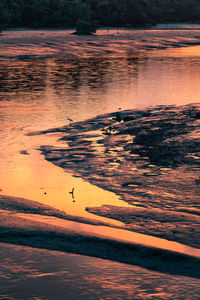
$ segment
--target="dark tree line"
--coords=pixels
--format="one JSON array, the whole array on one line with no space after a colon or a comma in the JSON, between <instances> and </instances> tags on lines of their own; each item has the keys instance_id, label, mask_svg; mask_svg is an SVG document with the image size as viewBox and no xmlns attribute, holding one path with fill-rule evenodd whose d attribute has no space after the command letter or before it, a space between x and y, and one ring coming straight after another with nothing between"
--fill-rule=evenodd
<instances>
[{"instance_id":1,"label":"dark tree line","mask_svg":"<svg viewBox=\"0 0 200 300\"><path fill-rule=\"evenodd\" d=\"M0 26L4 28L13 27L72 27L76 26L78 20L82 20L89 23L94 23L100 26L144 26L158 23L159 22L200 22L200 0L0 0Z\"/></svg>"}]
</instances>

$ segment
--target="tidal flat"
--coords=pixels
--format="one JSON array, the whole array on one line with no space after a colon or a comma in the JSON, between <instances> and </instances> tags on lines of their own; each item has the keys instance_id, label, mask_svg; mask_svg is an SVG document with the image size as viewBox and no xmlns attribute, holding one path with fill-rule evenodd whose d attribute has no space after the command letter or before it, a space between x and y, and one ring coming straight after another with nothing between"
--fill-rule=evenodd
<instances>
[{"instance_id":1,"label":"tidal flat","mask_svg":"<svg viewBox=\"0 0 200 300\"><path fill-rule=\"evenodd\" d=\"M71 30L13 30L3 32L0 36L0 150L1 155L0 210L0 232L2 264L0 270L0 296L6 299L33 298L63 299L68 296L72 299L131 299L135 297L143 299L178 299L199 297L199 146L199 82L200 74L199 45L200 29L198 25L184 26L175 25L145 30L103 29L91 37L71 35Z\"/></svg>"},{"instance_id":2,"label":"tidal flat","mask_svg":"<svg viewBox=\"0 0 200 300\"><path fill-rule=\"evenodd\" d=\"M182 106L159 106L136 110L121 110L79 122L73 122L66 126L28 134L29 136L55 134L60 133L60 139L64 143L61 148L57 146L43 145L39 149L48 161L99 187L119 195L123 201L127 202L131 207L125 207L104 205L100 207L85 207L89 213L120 221L122 225L115 226L111 225L111 232L105 228L110 225L100 221L84 218L80 216L73 217L59 210L33 201L1 195L1 241L29 246L80 254L109 259L171 274L176 274L199 278L199 228L200 220L198 204L199 198L199 136L200 112L198 103ZM125 228L130 233L126 238ZM162 239L154 240L154 236Z\"/></svg>"},{"instance_id":3,"label":"tidal flat","mask_svg":"<svg viewBox=\"0 0 200 300\"><path fill-rule=\"evenodd\" d=\"M200 239L199 232L200 217L199 202L200 198L199 191L199 172L200 154L199 150L200 118L199 104L193 104L179 107L173 106L160 106L153 108L147 108L143 110L126 110L104 115L81 122L73 123L67 126L42 132L44 134L55 132L62 132L61 140L66 142L65 148L42 146L40 149L47 160L58 166L70 171L77 176L80 176L91 183L117 194L124 200L134 207L123 208L106 205L99 207L87 207L88 211L95 214L119 220L124 223L127 229L176 241L198 248Z\"/></svg>"}]
</instances>

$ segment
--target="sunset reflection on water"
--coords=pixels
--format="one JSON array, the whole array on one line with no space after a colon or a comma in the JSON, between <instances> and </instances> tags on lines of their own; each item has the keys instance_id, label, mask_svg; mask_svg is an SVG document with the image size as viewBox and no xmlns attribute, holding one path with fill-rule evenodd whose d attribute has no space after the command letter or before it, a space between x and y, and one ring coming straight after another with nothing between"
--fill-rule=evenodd
<instances>
[{"instance_id":1,"label":"sunset reflection on water","mask_svg":"<svg viewBox=\"0 0 200 300\"><path fill-rule=\"evenodd\" d=\"M103 57L93 58L59 58L44 60L0 62L0 81L0 124L1 154L2 158L1 167L2 178L1 183L2 194L8 194L43 202L73 214L90 214L84 211L84 206L100 206L102 202L117 205L118 197L113 194L106 192L68 174L62 170L45 161L34 149L38 149L40 145L46 144L55 145L59 135L53 134L46 137L34 137L26 136L28 132L62 126L68 123L67 116L76 121L83 120L104 113L115 111L120 107L128 109L165 104L166 105L175 104L179 105L199 101L200 88L199 81L200 75L199 60L196 47L173 50L165 50L154 55L147 52L142 55L108 58ZM76 202L72 202L69 192L75 186ZM30 155L24 155L22 151L26 152Z\"/></svg>"},{"instance_id":2,"label":"sunset reflection on water","mask_svg":"<svg viewBox=\"0 0 200 300\"><path fill-rule=\"evenodd\" d=\"M33 132L63 126L70 123L69 118L76 122L92 118L98 115L126 109L138 109L159 105L182 105L199 102L200 88L200 50L199 46L185 47L186 43L198 43L199 28L190 32L137 30L133 32L125 30L120 33L105 30L97 33L97 37L76 37L65 31L40 31L4 32L1 36L0 52L1 56L0 67L0 194L24 198L48 205L65 212L69 215L91 219L127 229L122 214L121 222L110 218L118 213L117 208L112 215L106 205L128 207L123 213L128 215L128 208L142 208L134 213L139 216L132 221L133 228L141 227L153 229L158 234L158 228L165 238L161 239L152 236L152 230L148 236L117 228L85 224L48 216L25 214L6 211L1 205L1 222L7 216L11 231L7 230L13 242L18 243L25 236L24 241L28 243L29 237L33 247L42 247L46 242L57 250L58 238L54 246L51 238L61 233L63 246L68 239L66 232L78 234L82 237L78 251L83 250L82 255L77 255L6 244L1 244L0 291L6 299L10 297L23 298L32 297L36 299L62 297L66 295L73 299L82 297L113 299L173 299L198 298L199 290L198 267L194 264L188 266L192 273L186 277L179 274L177 269L187 265L188 261L177 260L175 251L188 254L187 259L199 257L199 250L184 245L184 236L190 236L192 241L196 242L197 230L189 227L189 221L196 224L199 203L194 198L194 205L188 202L187 212L191 219L184 218L184 210L188 201L176 202L178 193L172 185L172 190L167 192L147 186L147 205L149 195L158 196L160 208L154 208L146 213L143 203L135 197L130 205L115 194L109 191L114 179L108 181L105 172L104 176L108 191L86 182L71 170L65 170L47 161L38 149L44 144L60 148L69 147L65 141L58 141L62 135L56 132L43 135L27 135ZM163 270L170 264L176 275L170 275L112 261L112 249L108 260L86 256L83 248L89 249L92 245L81 243L87 236L100 239L103 245L115 245L121 242L123 250L132 243L143 245L139 253L141 261L146 260L146 268L156 266L157 261L162 261ZM173 176L178 174L182 183L189 182L193 175L190 169L184 178L181 168L177 174L172 168L160 167L165 177L173 180ZM105 153L106 147L87 135L86 141L94 140L93 145L99 156ZM86 207L99 208L103 205L101 212L110 214L104 217L85 210ZM167 230L176 241L180 227L182 236L181 244L172 242L166 239ZM131 182L125 187L128 191L143 192L142 187ZM159 253L165 253L166 249L173 251L169 256L169 262L151 247L164 248ZM101 256L101 248L98 243L95 247L97 255ZM173 204L180 212L169 215L173 209ZM116 157L122 148L118 145L115 150ZM152 265L150 253L153 253L155 265ZM40 232L44 233L44 241L40 240ZM180 48L160 50L165 47L176 47ZM50 45L49 39L56 39L55 43ZM130 170L134 173L139 169L134 167ZM165 208L162 201L167 198ZM74 187L74 197L70 193ZM143 223L138 220L141 214ZM111 169L115 171L115 162ZM151 163L152 170L156 166ZM39 244L36 242L39 234ZM11 43L16 39L16 44Z\"/></svg>"}]
</instances>

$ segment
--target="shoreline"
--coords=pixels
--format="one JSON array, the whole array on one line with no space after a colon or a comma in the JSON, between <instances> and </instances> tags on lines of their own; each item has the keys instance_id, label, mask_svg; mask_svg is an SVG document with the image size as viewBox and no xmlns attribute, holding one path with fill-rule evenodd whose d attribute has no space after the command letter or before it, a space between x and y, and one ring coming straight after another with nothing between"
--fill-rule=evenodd
<instances>
[{"instance_id":1,"label":"shoreline","mask_svg":"<svg viewBox=\"0 0 200 300\"><path fill-rule=\"evenodd\" d=\"M199 113L199 105L191 104L183 106L160 106L143 110L129 110L120 112L123 122L116 122L116 113L102 115L98 117L59 128L50 129L46 131L33 133L34 134L44 134L60 132L62 136L59 141L65 142L65 147L41 146L40 150L46 159L53 164L71 172L76 176L80 176L92 184L116 194L126 203L131 204L133 207L119 207L115 204L92 207L86 207L87 211L94 214L123 222L126 229L163 238L199 248L199 227L200 219L198 207L198 167L199 161L197 148L199 121L196 117Z\"/></svg>"},{"instance_id":2,"label":"shoreline","mask_svg":"<svg viewBox=\"0 0 200 300\"><path fill-rule=\"evenodd\" d=\"M103 227L95 226L97 232L92 232L93 225L82 224L68 221L50 216L44 216L36 214L12 212L8 210L0 211L1 216L0 237L1 242L27 246L31 247L77 254L106 259L138 266L151 270L169 274L186 276L195 278L199 278L200 250L164 240L158 239L158 246L156 246L156 239L151 241L151 237L146 236L143 243L141 239L142 235L130 232L133 236L133 240L131 241L125 239L121 236L120 229L105 227L105 234L102 233ZM34 207L33 201L23 200L25 206L28 207L30 201L30 207ZM19 199L15 198L13 202L14 205ZM180 253L174 246L180 247ZM163 244L161 249L159 243ZM113 235L116 230L116 236Z\"/></svg>"},{"instance_id":3,"label":"shoreline","mask_svg":"<svg viewBox=\"0 0 200 300\"><path fill-rule=\"evenodd\" d=\"M194 107L187 105L185 110L178 112L179 117L177 122L173 122L173 115L178 109L173 106L152 108L131 111L122 111L123 122L115 123L109 121L116 117L116 112L81 122L73 123L63 128L50 129L42 134L61 132L62 144L67 143L71 147L60 149L60 145L47 143L48 146L41 146L40 150L49 162L62 168L62 172L66 169L76 176L83 178L96 186L114 191L119 196L132 205L133 209L108 205L94 205L86 208L86 212L97 216L121 221L127 231L143 232L151 237L156 235L162 238L176 241L198 248L198 229L199 220L198 202L195 195L199 181L197 174L199 156L195 149L198 141L195 135L198 130L196 117L199 113ZM63 218L74 221L76 226L89 222L93 225L110 225L102 222L69 215L49 207L37 203L38 207L26 205L26 201L18 203L15 197L14 203L20 205L14 209L1 212L3 226L1 227L2 239L7 238L7 242L27 244L33 247L45 247L61 251L74 251L84 255L99 256L101 245L107 252L103 258L120 261L117 251L124 251L130 254L135 252L136 256L132 262L127 257L125 263L140 265L155 270L172 274L177 267L176 274L187 275L192 277L199 276L198 270L192 273L192 268L188 268L186 264L199 265L199 260L177 256L170 252L156 251L150 247L137 246L130 249L126 243L112 242L108 239L78 235L74 236L69 233L57 232L53 226L38 225L42 219L49 218L52 222L55 217L63 222ZM144 41L146 32L134 30L121 32L104 33L95 37L72 37L65 31L56 30L57 36L51 30L44 34L41 30L35 31L14 31L0 37L0 59L3 66L5 60L19 59L26 64L26 60L33 59L59 58L86 59L91 56L101 58L111 57L115 58L139 56L141 52L156 55L157 50L167 54L164 49L176 49L176 51L183 51L183 55L189 55L184 49L191 45L198 48L200 35L198 30L190 32L183 37L179 29L178 36L173 39L173 30L166 30L163 40L158 42L155 31ZM152 133L157 139L159 130L165 134L166 140L162 141L165 150L177 159L171 163L166 158L166 151L162 153L156 143L151 144ZM167 111L171 117L163 122L166 127L163 132L160 110ZM36 220L22 220L24 211L32 218L30 214L34 212ZM161 259L172 262L167 271L162 264ZM85 168L81 169L81 164L90 161L90 171ZM119 167L120 163L124 164L125 177L123 177ZM16 220L16 224L7 224L8 219ZM155 181L160 189L156 191L153 188ZM41 194L45 198L46 190L40 190ZM69 193L70 187L65 190L65 198ZM152 153L148 152L148 145L153 149ZM25 149L23 154L33 154ZM173 178L177 178L178 183L173 184ZM177 207L177 199L181 195L183 201L178 201ZM80 249L83 243L88 249ZM117 168L120 176L114 175ZM184 263L184 270L181 269L182 259ZM193 187L190 192L186 185ZM177 265L172 263L180 258ZM130 178L134 172L138 176ZM160 206L164 198L163 210ZM172 133L178 128L177 135ZM168 202L172 198L175 204ZM178 210L172 213L174 206ZM116 251L112 257L113 247ZM101 170L101 162L105 163ZM8 197L2 205L3 209ZM61 239L60 247L56 248ZM80 128L84 130L80 135ZM148 141L145 145L142 140ZM186 149L188 154L181 150ZM94 175L97 169L98 176ZM63 152L65 157L62 162ZM20 207L21 211L15 212ZM193 202L190 206L190 198ZM184 193L180 195L183 188Z\"/></svg>"},{"instance_id":4,"label":"shoreline","mask_svg":"<svg viewBox=\"0 0 200 300\"><path fill-rule=\"evenodd\" d=\"M116 26L101 26L97 28L97 32L100 30L142 30L147 29L147 30L151 29L155 30L156 29L168 30L173 28L177 30L184 30L188 28L192 29L197 27L200 31L200 23L193 23L187 22L189 23L179 22L175 22L173 23L159 23L155 25L150 25L134 27ZM24 26L26 27L10 27L4 28L2 32L7 31L19 31L28 30L26 31L37 30L55 31L60 30L74 30L77 28L73 27L28 27Z\"/></svg>"},{"instance_id":5,"label":"shoreline","mask_svg":"<svg viewBox=\"0 0 200 300\"><path fill-rule=\"evenodd\" d=\"M176 49L199 46L200 44L200 29L187 30L176 28L172 29L168 28L165 30L158 27L158 29L99 29L96 35L88 36L84 36L72 35L73 30L69 29L65 30L46 30L42 29L34 30L11 30L1 33L0 38L0 61L19 59L20 60L38 59L59 58L72 58L107 57L132 57L139 56L141 51L143 53L154 54L158 51L172 49Z\"/></svg>"},{"instance_id":6,"label":"shoreline","mask_svg":"<svg viewBox=\"0 0 200 300\"><path fill-rule=\"evenodd\" d=\"M67 212L36 202L23 199L6 196L0 196L0 208L15 211L22 213L36 214L70 220L82 223L122 228L127 230L161 238L198 248L198 234L199 218L198 207L191 203L188 207L191 196L185 188L180 183L183 179L178 172L182 164L191 164L192 169L185 181L189 180L194 192L196 191L194 184L198 185L198 180L194 179L197 174L195 167L198 162L195 158L185 159L185 154L178 151L174 166L172 160L166 161L165 154L162 159L159 154L159 160L155 161L157 150L155 142L152 158L150 154L149 159L153 159L155 165L144 156L141 151L136 155L131 156L131 145L133 128L144 133L144 125L146 132L151 132L151 122L155 128L154 119L159 120L160 128L165 124L174 124L169 114L179 116L176 120L181 130L173 133L173 142L177 149L183 149L187 152L187 147L181 144L184 140L180 139L182 131L186 130L185 139L192 150L196 141L192 135L197 131L199 120L195 118L198 113L198 106L193 104L179 107L172 106L168 107L162 106L140 110L121 111L121 116L125 121L120 123L115 121L116 113L106 114L85 121L74 123L64 127L51 129L41 132L30 133L30 135L56 134L60 131L59 137L63 142L54 146L41 146L40 150L47 160L52 164L67 170L71 173L82 178L96 186L113 192L121 196L125 206L116 206L116 203L103 205L98 203L90 207L86 206L83 208L89 213L87 218L76 215L71 215ZM156 181L158 191L159 185L163 194L163 186L162 181L168 179L167 187L171 185L169 178L173 181L178 175L181 181L173 184L171 192L166 191L167 197L162 196L161 207L159 197L156 205L154 192L152 200L145 189L153 186ZM177 203L174 199L172 192L176 188L176 197L179 197L183 208L176 208ZM165 139L170 137L173 128L165 128ZM123 182L118 181L117 170L121 171ZM108 220L119 221L121 225L116 225ZM108 187L109 175L112 180L112 185ZM132 167L131 160L134 165L134 173L130 172ZM117 162L112 155L116 153L118 157ZM103 170L106 178L98 171ZM167 147L167 153L173 150ZM163 117L167 112L167 120ZM111 125L113 131L108 131ZM86 166L90 166L88 173ZM104 218L99 220L95 216ZM83 142L87 140L86 147ZM122 169L125 164L126 170ZM106 151L101 152L104 147ZM128 160L130 166L126 165ZM148 124L149 128L143 124ZM145 140L149 140L147 135ZM81 143L81 149L79 143L79 139ZM69 143L69 147L64 143ZM76 205L80 205L79 200ZM98 153L99 146L101 151ZM100 164L102 168L98 169ZM192 182L190 178L194 177ZM195 200L197 196L193 195ZM81 166L83 163L83 171Z\"/></svg>"}]
</instances>

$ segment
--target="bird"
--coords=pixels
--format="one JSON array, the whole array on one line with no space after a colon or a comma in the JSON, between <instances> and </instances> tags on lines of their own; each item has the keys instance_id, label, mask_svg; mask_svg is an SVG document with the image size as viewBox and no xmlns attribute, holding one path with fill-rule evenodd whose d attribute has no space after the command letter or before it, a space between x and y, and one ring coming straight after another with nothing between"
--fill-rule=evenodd
<instances>
[{"instance_id":1,"label":"bird","mask_svg":"<svg viewBox=\"0 0 200 300\"><path fill-rule=\"evenodd\" d=\"M69 192L72 196L73 200L74 198L74 187L73 187L71 192Z\"/></svg>"},{"instance_id":2,"label":"bird","mask_svg":"<svg viewBox=\"0 0 200 300\"><path fill-rule=\"evenodd\" d=\"M69 117L67 115L67 120L71 122L74 121Z\"/></svg>"}]
</instances>

